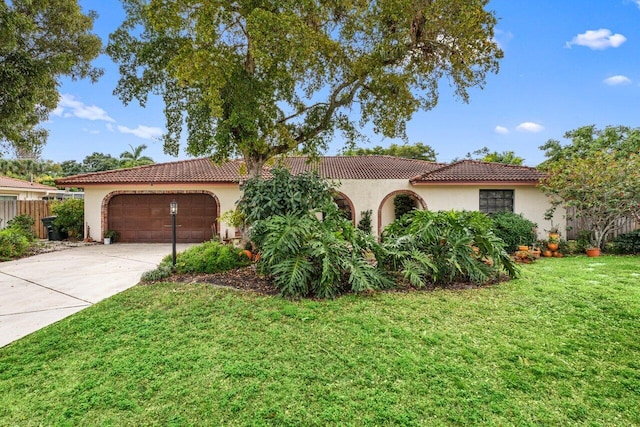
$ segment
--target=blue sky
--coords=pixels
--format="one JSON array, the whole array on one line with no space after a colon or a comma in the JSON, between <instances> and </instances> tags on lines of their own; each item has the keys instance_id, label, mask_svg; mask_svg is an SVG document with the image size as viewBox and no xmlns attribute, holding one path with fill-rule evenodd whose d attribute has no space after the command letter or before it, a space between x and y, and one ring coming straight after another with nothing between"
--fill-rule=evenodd
<instances>
[{"instance_id":1,"label":"blue sky","mask_svg":"<svg viewBox=\"0 0 640 427\"><path fill-rule=\"evenodd\" d=\"M520 0L492 0L488 6L499 17L496 38L505 52L499 73L488 77L484 89L471 89L469 105L456 99L446 80L442 82L439 104L432 110L415 114L407 126L409 141L429 144L438 154L438 161L447 162L485 146L497 151L511 150L525 159L525 164L535 166L545 159L538 147L551 138L561 140L565 132L591 123L599 127L610 125L640 126L640 0ZM58 108L44 126L51 132L42 158L57 161L82 159L93 152L103 152L117 157L130 146L147 145L146 154L158 162L176 160L162 152L162 145L157 138L165 130L162 100L152 97L144 110L135 102L126 107L112 93L119 77L117 67L105 54L94 63L106 71L98 83L64 80L60 90L62 97ZM80 0L84 10L95 10L99 15L94 28L105 44L109 33L118 27L124 16L119 0ZM370 133L370 146L402 143ZM342 147L337 141L327 154L337 154ZM178 159L189 158L184 153Z\"/></svg>"}]
</instances>

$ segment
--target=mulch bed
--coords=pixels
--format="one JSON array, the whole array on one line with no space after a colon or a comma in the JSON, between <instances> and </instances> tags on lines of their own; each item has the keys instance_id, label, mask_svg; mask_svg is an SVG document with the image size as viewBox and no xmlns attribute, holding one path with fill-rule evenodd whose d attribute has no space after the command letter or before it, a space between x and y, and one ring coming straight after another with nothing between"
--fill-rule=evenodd
<instances>
[{"instance_id":1,"label":"mulch bed","mask_svg":"<svg viewBox=\"0 0 640 427\"><path fill-rule=\"evenodd\" d=\"M250 291L265 295L279 295L279 291L264 277L257 274L255 264L248 267L230 271L212 274L193 274L173 275L170 280L179 283L203 283L223 287L246 291ZM456 282L448 285L445 289L452 290L462 290L477 289L495 285L509 280L509 276L502 275L496 279L483 284L476 284L468 282ZM402 284L396 288L380 292L428 292L443 288L434 285L418 289L406 284Z\"/></svg>"}]
</instances>

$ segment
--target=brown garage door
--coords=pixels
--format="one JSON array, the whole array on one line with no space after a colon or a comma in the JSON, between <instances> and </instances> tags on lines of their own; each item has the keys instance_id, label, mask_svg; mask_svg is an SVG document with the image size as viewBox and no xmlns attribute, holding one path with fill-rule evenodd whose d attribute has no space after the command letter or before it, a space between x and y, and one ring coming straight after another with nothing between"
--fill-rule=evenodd
<instances>
[{"instance_id":1,"label":"brown garage door","mask_svg":"<svg viewBox=\"0 0 640 427\"><path fill-rule=\"evenodd\" d=\"M179 194L175 195L167 194L158 195L154 194L115 195L110 201L108 209L108 229L119 232L119 241L124 242L151 243L167 243L172 241L172 219L169 213L169 203L174 200L178 203L178 214L176 218L177 243L197 243L212 239L212 224L216 222L217 207L214 198L206 194Z\"/></svg>"}]
</instances>

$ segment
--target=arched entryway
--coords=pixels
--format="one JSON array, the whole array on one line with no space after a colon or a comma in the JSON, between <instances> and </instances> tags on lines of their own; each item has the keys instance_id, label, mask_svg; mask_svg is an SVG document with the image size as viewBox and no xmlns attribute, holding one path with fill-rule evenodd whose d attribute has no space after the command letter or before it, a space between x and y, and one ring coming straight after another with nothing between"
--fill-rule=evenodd
<instances>
[{"instance_id":1,"label":"arched entryway","mask_svg":"<svg viewBox=\"0 0 640 427\"><path fill-rule=\"evenodd\" d=\"M113 230L118 233L120 242L139 243L168 243L172 241L172 220L169 211L169 204L175 200L178 204L178 213L176 217L176 239L178 243L198 243L209 240L216 234L218 229L219 203L215 195L207 192L115 192L107 196L103 202L103 230Z\"/></svg>"},{"instance_id":2,"label":"arched entryway","mask_svg":"<svg viewBox=\"0 0 640 427\"><path fill-rule=\"evenodd\" d=\"M334 191L332 195L334 201L338 207L340 211L344 214L345 218L355 223L354 207L352 202L345 194L338 191Z\"/></svg>"},{"instance_id":3,"label":"arched entryway","mask_svg":"<svg viewBox=\"0 0 640 427\"><path fill-rule=\"evenodd\" d=\"M399 195L407 195L415 204L415 208L423 210L428 208L422 197L416 193L410 190L399 190L392 192L385 196L379 206L378 211L378 234L380 234L385 226L396 220L395 213L394 198Z\"/></svg>"}]
</instances>

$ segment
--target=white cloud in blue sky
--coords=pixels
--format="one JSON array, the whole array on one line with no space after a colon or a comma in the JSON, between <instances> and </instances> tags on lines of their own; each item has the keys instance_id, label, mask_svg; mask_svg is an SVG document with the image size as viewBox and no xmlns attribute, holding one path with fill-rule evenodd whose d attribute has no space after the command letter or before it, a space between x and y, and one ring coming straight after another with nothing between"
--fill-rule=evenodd
<instances>
[{"instance_id":1,"label":"white cloud in blue sky","mask_svg":"<svg viewBox=\"0 0 640 427\"><path fill-rule=\"evenodd\" d=\"M572 39L572 41L566 43L566 47L570 47L574 45L582 46L590 48L594 50L603 50L612 47L616 48L623 44L627 40L625 36L621 34L612 34L611 30L607 29L599 29L597 30L589 30L584 33L579 34Z\"/></svg>"},{"instance_id":2,"label":"white cloud in blue sky","mask_svg":"<svg viewBox=\"0 0 640 427\"><path fill-rule=\"evenodd\" d=\"M56 109L52 111L53 115L66 118L73 117L94 121L98 120L110 122L115 122L115 120L108 115L103 109L94 105L87 105L76 99L73 95L67 94L62 94Z\"/></svg>"},{"instance_id":3,"label":"white cloud in blue sky","mask_svg":"<svg viewBox=\"0 0 640 427\"><path fill-rule=\"evenodd\" d=\"M155 127L151 127L140 125L134 129L129 128L125 126L118 125L117 128L119 132L126 134L131 134L140 138L145 139L153 140L159 138L163 134L163 130L159 128Z\"/></svg>"},{"instance_id":4,"label":"white cloud in blue sky","mask_svg":"<svg viewBox=\"0 0 640 427\"><path fill-rule=\"evenodd\" d=\"M505 127L499 125L495 127L494 131L495 133L505 135L510 133L509 129Z\"/></svg>"},{"instance_id":5,"label":"white cloud in blue sky","mask_svg":"<svg viewBox=\"0 0 640 427\"><path fill-rule=\"evenodd\" d=\"M616 75L605 79L603 82L608 85L614 86L619 85L626 85L631 83L631 80L627 77L623 75Z\"/></svg>"},{"instance_id":6,"label":"white cloud in blue sky","mask_svg":"<svg viewBox=\"0 0 640 427\"><path fill-rule=\"evenodd\" d=\"M545 129L542 125L532 122L523 122L516 127L516 130L522 132L528 132L535 133L540 132Z\"/></svg>"}]
</instances>

